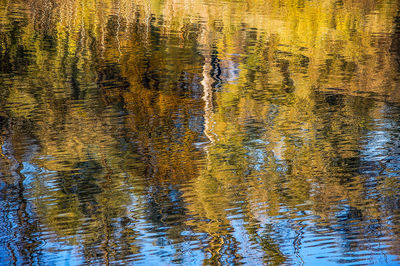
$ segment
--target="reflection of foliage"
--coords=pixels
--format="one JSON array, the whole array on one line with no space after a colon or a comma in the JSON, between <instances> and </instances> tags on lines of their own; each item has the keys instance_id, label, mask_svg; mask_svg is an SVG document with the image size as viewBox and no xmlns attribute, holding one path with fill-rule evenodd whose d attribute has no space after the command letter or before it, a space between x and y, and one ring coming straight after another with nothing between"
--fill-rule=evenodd
<instances>
[{"instance_id":1,"label":"reflection of foliage","mask_svg":"<svg viewBox=\"0 0 400 266\"><path fill-rule=\"evenodd\" d=\"M235 236L231 216L239 216L251 244L262 250L264 263L279 264L291 259L280 249L285 240L275 225L266 222L267 217L279 217L283 205L290 210L282 220L302 218L299 213L311 211L320 217L313 222L349 231L340 221L340 214L356 220L376 219L399 211L387 202L396 197L397 179L374 176L377 186L372 189L361 167L374 167L373 162L362 159L363 141L369 132L378 129L373 119L380 119L383 104L373 98L397 103L395 65L389 52L395 7L388 1L257 1L221 1L209 9L204 1L192 0L181 6L173 1L41 0L39 1L0 1L0 54L1 108L10 121L30 121L29 136L40 145L40 151L32 151L30 162L45 171L34 183L32 195L39 219L58 235L52 240L82 247L86 260L99 263L127 259L140 250L135 222L144 218L155 227L162 227L177 251L184 230L207 234L207 243L202 246L207 254L205 264L240 263L246 255ZM204 116L201 81L204 64L210 64L211 78L215 80L210 121L216 138L205 150L199 149L207 141L203 131ZM19 137L13 130L1 142L11 141L16 148ZM377 189L385 199L367 198L373 189ZM339 211L339 202L346 202L345 214ZM133 201L142 206L139 211L132 211ZM292 227L299 233L304 228L297 224ZM15 156L15 161L23 161L23 156ZM394 231L399 221L392 221Z\"/></svg>"}]
</instances>

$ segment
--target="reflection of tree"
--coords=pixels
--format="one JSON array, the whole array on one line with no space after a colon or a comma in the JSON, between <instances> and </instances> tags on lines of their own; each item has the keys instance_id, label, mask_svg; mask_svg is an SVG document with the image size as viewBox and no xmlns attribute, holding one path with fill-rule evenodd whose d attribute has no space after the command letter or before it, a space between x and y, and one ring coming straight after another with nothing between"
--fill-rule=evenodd
<instances>
[{"instance_id":1,"label":"reflection of tree","mask_svg":"<svg viewBox=\"0 0 400 266\"><path fill-rule=\"evenodd\" d=\"M40 256L42 241L36 237L41 233L36 215L31 212L32 207L27 198L26 186L27 176L22 172L23 168L22 162L32 155L35 151L35 145L28 147L22 146L23 142L28 143L31 141L30 136L25 136L21 134L21 130L27 121L8 121L4 119L1 124L3 132L2 137L2 146L0 164L2 170L1 179L5 184L1 189L1 195L0 204L2 211L2 215L0 220L1 226L4 230L1 235L0 246L5 249L0 256L1 263L26 264L33 264L42 260Z\"/></svg>"},{"instance_id":2,"label":"reflection of tree","mask_svg":"<svg viewBox=\"0 0 400 266\"><path fill-rule=\"evenodd\" d=\"M371 231L366 222L377 218L375 231L391 239L389 250L396 254L398 222L397 176L384 179L391 171L398 172L397 165L389 160L381 161L388 173L380 173L381 166L362 153L369 132L380 129L375 120L382 119L383 101L396 103L396 73L388 47L396 48L397 27L392 35L375 35L375 31L388 32L393 23L398 24L391 11L394 7L385 1L377 6L371 1L362 6L345 1L312 1L294 5L289 1L271 1L271 10L260 9L260 1L222 2L212 9L198 8L200 20L192 19L180 5L168 2L157 6L147 3L145 8L137 1L41 1L30 4L29 12L21 12L21 2L17 1L2 9L1 56L0 79L4 85L0 99L2 128L11 133L2 136L2 180L7 184L6 195L15 195L9 199L2 199L2 204L18 205L13 214L20 229L18 237L23 240L18 248L20 259L27 263L35 253L40 255L39 242L34 236L42 230L55 232L48 240L79 248L88 263L109 263L132 259L140 250L138 220L148 223L147 233L157 234L156 246L172 245L177 253L183 250L183 231L190 231L206 255L205 264L241 263L249 257L236 234L245 234L250 244L263 254L263 263L279 264L292 260L284 248L290 241L297 251L302 248L301 237L306 231L317 233L320 227L339 233L344 243L344 253L364 249L359 243ZM28 162L43 170L28 192L24 188L23 162ZM398 132L391 132L388 137L392 146L392 160L396 160ZM38 146L36 151L26 151L16 143L24 138ZM285 226L296 232L296 237L286 240L281 230ZM20 129L8 125L8 120L23 124ZM194 7L204 7L203 1L190 1ZM27 210L30 203L35 203L34 215ZM271 223L271 219L282 219L282 226ZM301 219L312 219L313 225L302 224ZM232 217L240 221L243 226L232 223ZM133 211L136 200L142 208ZM315 218L306 217L308 212L315 214ZM351 223L361 225L356 231ZM37 223L45 224L40 230Z\"/></svg>"}]
</instances>

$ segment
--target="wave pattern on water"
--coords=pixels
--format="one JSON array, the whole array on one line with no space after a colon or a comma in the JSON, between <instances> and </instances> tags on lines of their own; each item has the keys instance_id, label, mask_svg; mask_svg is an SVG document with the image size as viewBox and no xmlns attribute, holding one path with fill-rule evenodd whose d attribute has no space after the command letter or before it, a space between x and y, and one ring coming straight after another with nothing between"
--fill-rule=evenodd
<instances>
[{"instance_id":1,"label":"wave pattern on water","mask_svg":"<svg viewBox=\"0 0 400 266\"><path fill-rule=\"evenodd\" d=\"M130 0L0 0L0 265L95 264L182 265L340 264L353 265L398 263L400 254L400 78L400 5L394 0L337 1L333 0L312 1L266 0L230 1L220 0L158 1Z\"/></svg>"}]
</instances>

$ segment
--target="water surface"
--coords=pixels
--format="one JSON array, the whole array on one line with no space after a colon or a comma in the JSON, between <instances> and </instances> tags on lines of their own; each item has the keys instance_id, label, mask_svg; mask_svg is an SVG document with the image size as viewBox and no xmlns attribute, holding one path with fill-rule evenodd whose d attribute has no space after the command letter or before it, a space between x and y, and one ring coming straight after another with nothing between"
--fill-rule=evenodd
<instances>
[{"instance_id":1,"label":"water surface","mask_svg":"<svg viewBox=\"0 0 400 266\"><path fill-rule=\"evenodd\" d=\"M327 265L400 264L400 6L397 0L251 0L245 1L167 0L0 0L0 265L169 265L173 264L194 265Z\"/></svg>"}]
</instances>

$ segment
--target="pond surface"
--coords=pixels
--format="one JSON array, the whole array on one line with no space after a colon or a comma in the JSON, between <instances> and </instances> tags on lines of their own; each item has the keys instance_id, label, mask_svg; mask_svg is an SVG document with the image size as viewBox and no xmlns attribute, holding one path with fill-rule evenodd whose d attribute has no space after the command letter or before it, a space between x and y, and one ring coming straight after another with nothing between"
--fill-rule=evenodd
<instances>
[{"instance_id":1,"label":"pond surface","mask_svg":"<svg viewBox=\"0 0 400 266\"><path fill-rule=\"evenodd\" d=\"M231 0L0 0L0 265L169 265L173 264L194 265L364 265L397 265L400 260L400 3L395 0Z\"/></svg>"}]
</instances>

